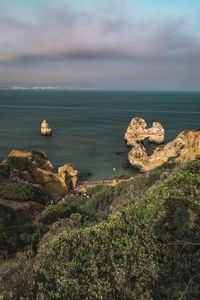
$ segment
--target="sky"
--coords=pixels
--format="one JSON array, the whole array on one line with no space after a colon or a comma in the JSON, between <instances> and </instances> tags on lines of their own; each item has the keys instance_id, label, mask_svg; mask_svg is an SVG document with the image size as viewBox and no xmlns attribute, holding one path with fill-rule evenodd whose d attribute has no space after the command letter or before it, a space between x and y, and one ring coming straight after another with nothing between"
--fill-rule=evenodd
<instances>
[{"instance_id":1,"label":"sky","mask_svg":"<svg viewBox=\"0 0 200 300\"><path fill-rule=\"evenodd\" d=\"M200 0L195 0L72 0L0 0L0 87L29 86L63 86L69 88L85 88L143 90L200 90Z\"/></svg>"}]
</instances>

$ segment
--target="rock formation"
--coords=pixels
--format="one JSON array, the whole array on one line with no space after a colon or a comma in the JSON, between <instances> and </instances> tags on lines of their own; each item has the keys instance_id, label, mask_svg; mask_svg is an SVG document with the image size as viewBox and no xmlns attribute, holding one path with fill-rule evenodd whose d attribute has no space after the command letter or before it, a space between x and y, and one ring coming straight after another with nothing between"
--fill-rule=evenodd
<instances>
[{"instance_id":1,"label":"rock formation","mask_svg":"<svg viewBox=\"0 0 200 300\"><path fill-rule=\"evenodd\" d=\"M59 168L57 173L54 171L52 165L45 154L37 151L27 151L13 150L3 162L5 165L9 165L11 169L10 174L10 181L15 182L26 182L39 185L45 192L49 199L55 200L59 200L63 198L70 190L76 188L77 178L78 171L71 164L67 164Z\"/></svg>"},{"instance_id":2,"label":"rock formation","mask_svg":"<svg viewBox=\"0 0 200 300\"><path fill-rule=\"evenodd\" d=\"M78 172L74 167L73 165L69 163L70 164L65 164L65 165L58 168L59 178L60 176L61 181L63 181L63 183L67 183L68 184L66 185L71 187L71 189L75 189L77 184L78 178Z\"/></svg>"},{"instance_id":3,"label":"rock formation","mask_svg":"<svg viewBox=\"0 0 200 300\"><path fill-rule=\"evenodd\" d=\"M139 123L137 118L137 120L133 119L131 125L129 128L128 135L126 131L125 137L128 145L132 145L132 149L128 155L128 159L131 164L142 172L147 172L161 166L166 163L172 163L177 162L184 163L188 161L196 158L196 156L200 155L200 130L196 130L182 131L174 140L170 142L165 145L158 146L151 155L148 155L144 145L139 141L144 141L142 140L147 136L141 132L145 125L146 124L143 119L139 119ZM158 140L155 133L153 136L153 141L155 142L155 140L160 141L162 140L160 133L160 129L158 129ZM134 132L131 133L131 128L134 128ZM148 136L150 141L152 141L149 136ZM157 127L160 128L160 125Z\"/></svg>"},{"instance_id":4,"label":"rock formation","mask_svg":"<svg viewBox=\"0 0 200 300\"><path fill-rule=\"evenodd\" d=\"M162 123L157 122L153 122L152 126L151 128L147 128L147 124L144 119L136 117L137 118L133 118L127 129L125 133L124 138L127 142L127 145L134 146L137 142L141 142L148 138L150 142L153 142L159 144L163 143L165 135L165 133L164 129L161 124Z\"/></svg>"},{"instance_id":5,"label":"rock formation","mask_svg":"<svg viewBox=\"0 0 200 300\"><path fill-rule=\"evenodd\" d=\"M51 129L49 124L48 124L47 120L43 120L43 122L41 124L41 135L43 135L47 136L52 135L52 129Z\"/></svg>"}]
</instances>

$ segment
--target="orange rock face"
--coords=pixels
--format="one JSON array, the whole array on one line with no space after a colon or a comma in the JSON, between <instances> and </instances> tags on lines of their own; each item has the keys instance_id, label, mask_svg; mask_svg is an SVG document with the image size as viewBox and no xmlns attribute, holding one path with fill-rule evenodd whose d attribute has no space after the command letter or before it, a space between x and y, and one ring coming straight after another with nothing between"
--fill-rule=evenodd
<instances>
[{"instance_id":1,"label":"orange rock face","mask_svg":"<svg viewBox=\"0 0 200 300\"><path fill-rule=\"evenodd\" d=\"M141 142L148 138L150 142L153 142L159 144L163 143L165 135L165 133L164 129L161 124L162 123L156 122L153 123L151 128L147 128L147 124L144 119L140 118L133 118L127 129L125 133L124 138L127 142L127 145L134 146L136 142Z\"/></svg>"},{"instance_id":2,"label":"orange rock face","mask_svg":"<svg viewBox=\"0 0 200 300\"><path fill-rule=\"evenodd\" d=\"M153 124L152 128L148 129L146 127L146 123L143 119L139 118L134 118L128 128L125 134L125 139L127 140L127 144L132 146L132 150L129 152L128 157L129 162L141 172L147 172L156 168L166 163L184 163L188 161L196 158L200 153L200 130L194 130L184 131L179 134L174 140L164 145L158 146L151 155L148 155L146 149L142 143L145 138L149 138L149 142L163 142L164 138L164 130L161 124L157 122Z\"/></svg>"},{"instance_id":3,"label":"orange rock face","mask_svg":"<svg viewBox=\"0 0 200 300\"><path fill-rule=\"evenodd\" d=\"M45 154L37 151L32 151L30 152L17 150L13 150L8 156L4 163L11 165L11 171L10 180L14 182L20 182L22 181L34 184L40 185L49 198L53 200L59 200L63 198L70 190L75 189L77 181L78 176L78 172L72 164L67 164L59 168L57 173L54 171L52 165Z\"/></svg>"}]
</instances>

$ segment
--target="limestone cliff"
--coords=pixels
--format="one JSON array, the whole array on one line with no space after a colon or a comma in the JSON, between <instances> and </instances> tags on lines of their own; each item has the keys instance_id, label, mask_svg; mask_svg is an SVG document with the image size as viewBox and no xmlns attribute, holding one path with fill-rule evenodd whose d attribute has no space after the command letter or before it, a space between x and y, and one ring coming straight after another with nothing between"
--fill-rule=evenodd
<instances>
[{"instance_id":1,"label":"limestone cliff","mask_svg":"<svg viewBox=\"0 0 200 300\"><path fill-rule=\"evenodd\" d=\"M151 156L148 156L145 147L140 143L135 143L132 149L129 153L128 157L129 161L132 165L136 167L142 172L147 172L153 169L166 163L171 163L175 162L184 163L188 161L196 158L200 153L200 130L195 131L194 129L189 131L184 131L179 134L174 140L166 144L167 145L162 145L156 148Z\"/></svg>"},{"instance_id":2,"label":"limestone cliff","mask_svg":"<svg viewBox=\"0 0 200 300\"><path fill-rule=\"evenodd\" d=\"M52 165L45 154L37 151L27 151L13 150L4 161L4 164L10 165L11 169L10 174L10 180L13 182L26 182L34 184L40 185L49 198L55 200L59 200L63 197L72 189L76 188L77 178L78 171L71 164L67 164L59 168L57 173L54 171Z\"/></svg>"},{"instance_id":3,"label":"limestone cliff","mask_svg":"<svg viewBox=\"0 0 200 300\"><path fill-rule=\"evenodd\" d=\"M161 124L162 123L157 122L153 122L152 126L151 128L147 128L147 124L144 119L136 117L137 118L133 118L128 127L125 133L124 138L127 142L127 145L134 146L137 142L141 142L148 138L150 142L153 142L159 144L163 143L165 135L165 133L164 129Z\"/></svg>"},{"instance_id":4,"label":"limestone cliff","mask_svg":"<svg viewBox=\"0 0 200 300\"><path fill-rule=\"evenodd\" d=\"M48 120L43 120L43 122L41 124L41 135L43 135L47 136L52 135L52 130L48 122L46 121Z\"/></svg>"}]
</instances>

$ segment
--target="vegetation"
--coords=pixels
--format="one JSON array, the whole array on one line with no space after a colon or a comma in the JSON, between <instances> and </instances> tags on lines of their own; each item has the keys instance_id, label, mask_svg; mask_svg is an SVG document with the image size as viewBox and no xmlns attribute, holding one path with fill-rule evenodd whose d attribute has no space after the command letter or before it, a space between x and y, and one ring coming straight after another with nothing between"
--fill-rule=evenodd
<instances>
[{"instance_id":1,"label":"vegetation","mask_svg":"<svg viewBox=\"0 0 200 300\"><path fill-rule=\"evenodd\" d=\"M25 183L1 183L0 186L0 197L6 199L14 200L23 202L26 201L33 201L38 203L45 204L46 203L45 194L40 188L31 184Z\"/></svg>"},{"instance_id":2,"label":"vegetation","mask_svg":"<svg viewBox=\"0 0 200 300\"><path fill-rule=\"evenodd\" d=\"M18 169L22 171L23 170L27 170L28 168L28 158L26 157L22 157L8 156L6 160L7 162L7 164L11 165L13 168Z\"/></svg>"},{"instance_id":3,"label":"vegetation","mask_svg":"<svg viewBox=\"0 0 200 300\"><path fill-rule=\"evenodd\" d=\"M100 186L93 187L85 196L67 196L64 203L49 206L37 216L37 221L46 224L51 224L61 219L68 218L73 214L77 213L81 215L82 220L82 224L88 224L88 222L92 222L102 220L106 215L105 209L112 203L114 195L114 188L107 186Z\"/></svg>"},{"instance_id":4,"label":"vegetation","mask_svg":"<svg viewBox=\"0 0 200 300\"><path fill-rule=\"evenodd\" d=\"M23 249L27 246L28 246L32 249L36 249L36 246L44 233L48 230L45 226L39 226L36 224L27 224L25 225L16 225L14 226L0 227L0 255L4 254L7 256L13 255L14 254L18 251Z\"/></svg>"},{"instance_id":5,"label":"vegetation","mask_svg":"<svg viewBox=\"0 0 200 300\"><path fill-rule=\"evenodd\" d=\"M9 178L10 174L10 166L7 164L0 163L0 178Z\"/></svg>"},{"instance_id":6,"label":"vegetation","mask_svg":"<svg viewBox=\"0 0 200 300\"><path fill-rule=\"evenodd\" d=\"M13 219L15 218L15 214L14 210L4 205L0 204L0 229L3 226L8 226L13 223Z\"/></svg>"},{"instance_id":7,"label":"vegetation","mask_svg":"<svg viewBox=\"0 0 200 300\"><path fill-rule=\"evenodd\" d=\"M50 205L46 207L46 209L41 212L37 217L37 221L39 222L47 225L52 224L57 221L61 219L68 218L70 218L71 214L82 212L81 205L83 201L82 197L81 199L80 199L76 197L68 197L67 201L65 203L54 205Z\"/></svg>"},{"instance_id":8,"label":"vegetation","mask_svg":"<svg viewBox=\"0 0 200 300\"><path fill-rule=\"evenodd\" d=\"M114 188L99 186L89 191L87 197L67 197L65 203L47 207L38 217L38 221L47 224L52 224L48 233L44 235L35 252L28 251L18 255L10 261L5 261L0 268L0 289L3 299L18 299L22 298L39 300L46 299L67 299L74 300L79 299L132 300L157 300L170 299L174 300L187 299L198 300L200 296L200 272L200 158L184 166L179 167L173 166L160 168L147 175L138 176L134 180L123 183Z\"/></svg>"}]
</instances>

